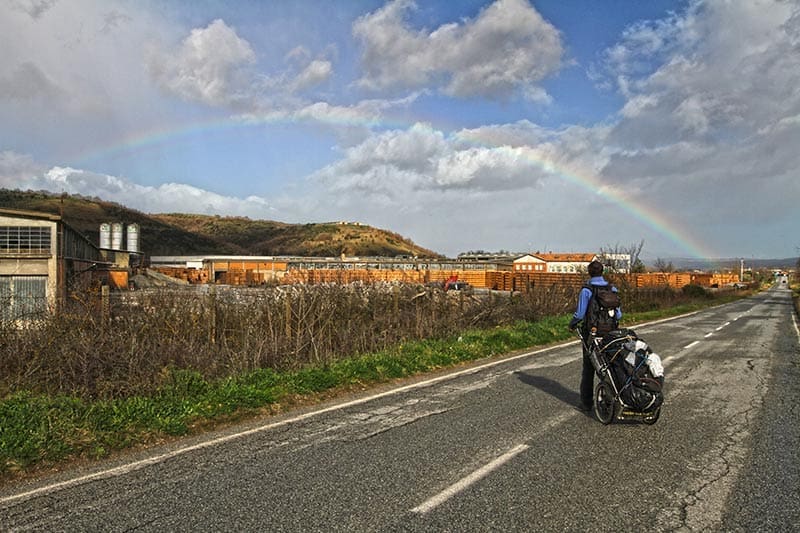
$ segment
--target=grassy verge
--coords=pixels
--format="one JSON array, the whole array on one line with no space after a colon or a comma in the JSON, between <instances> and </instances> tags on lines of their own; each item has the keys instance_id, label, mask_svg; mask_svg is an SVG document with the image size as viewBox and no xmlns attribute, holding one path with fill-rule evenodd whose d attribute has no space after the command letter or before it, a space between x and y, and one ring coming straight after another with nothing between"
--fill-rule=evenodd
<instances>
[{"instance_id":1,"label":"grassy verge","mask_svg":"<svg viewBox=\"0 0 800 533\"><path fill-rule=\"evenodd\" d=\"M402 378L526 348L562 341L573 337L567 327L569 316L561 316L488 329L467 330L449 338L407 342L376 353L348 358L320 366L310 366L297 371L281 372L265 369L212 382L203 378L200 373L188 370L165 369L169 378L154 395L95 401L66 396L49 396L18 392L0 401L0 476L7 477L76 457L100 458L113 451L187 434L216 423L259 413L279 411L300 401L307 402L328 394ZM642 322L685 313L734 299L738 296L704 300L674 308L626 315L623 325L628 327Z\"/></svg>"}]
</instances>

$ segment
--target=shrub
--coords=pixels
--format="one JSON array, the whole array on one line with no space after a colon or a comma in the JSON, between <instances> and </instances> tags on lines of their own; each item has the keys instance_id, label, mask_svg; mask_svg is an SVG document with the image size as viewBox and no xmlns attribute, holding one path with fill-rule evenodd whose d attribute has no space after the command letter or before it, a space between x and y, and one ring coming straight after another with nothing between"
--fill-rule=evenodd
<instances>
[{"instance_id":1,"label":"shrub","mask_svg":"<svg viewBox=\"0 0 800 533\"><path fill-rule=\"evenodd\" d=\"M417 285L351 283L347 285L333 284L227 288L208 286L115 293L106 307L96 297L70 298L58 315L20 328L12 324L0 324L0 398L21 390L53 395L69 395L86 399L113 399L155 394L194 395L203 392L207 382L263 371L263 379L270 380L270 371L295 371L311 366L324 366L355 355L375 353L410 340L441 339L471 329L538 321L549 316L563 316L575 309L576 289L557 286L533 286L527 293L446 293L439 289ZM679 292L666 289L643 290L622 286L624 312L647 311L680 303L692 296L708 295L702 287L688 287ZM310 391L317 388L319 377L309 374L303 381ZM513 345L512 338L495 338L499 350Z\"/></svg>"},{"instance_id":2,"label":"shrub","mask_svg":"<svg viewBox=\"0 0 800 533\"><path fill-rule=\"evenodd\" d=\"M709 297L710 293L704 287L696 285L686 285L681 289L683 294L687 296L695 298L698 297Z\"/></svg>"}]
</instances>

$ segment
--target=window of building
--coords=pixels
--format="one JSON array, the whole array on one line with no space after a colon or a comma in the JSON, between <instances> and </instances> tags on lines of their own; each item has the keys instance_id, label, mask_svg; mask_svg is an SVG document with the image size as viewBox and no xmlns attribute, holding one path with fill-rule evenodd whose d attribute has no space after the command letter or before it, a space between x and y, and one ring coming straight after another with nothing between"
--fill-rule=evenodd
<instances>
[{"instance_id":1,"label":"window of building","mask_svg":"<svg viewBox=\"0 0 800 533\"><path fill-rule=\"evenodd\" d=\"M25 320L33 318L39 318L47 312L46 288L47 282L47 276L0 276L0 320Z\"/></svg>"},{"instance_id":2,"label":"window of building","mask_svg":"<svg viewBox=\"0 0 800 533\"><path fill-rule=\"evenodd\" d=\"M0 253L23 254L50 254L51 242L51 231L49 227L35 226L0 226Z\"/></svg>"}]
</instances>

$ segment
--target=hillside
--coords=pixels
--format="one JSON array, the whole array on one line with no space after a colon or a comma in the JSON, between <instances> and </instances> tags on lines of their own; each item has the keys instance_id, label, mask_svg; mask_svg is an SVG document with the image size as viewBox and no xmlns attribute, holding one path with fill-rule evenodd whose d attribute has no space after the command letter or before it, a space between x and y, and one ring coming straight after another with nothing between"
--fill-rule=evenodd
<instances>
[{"instance_id":1,"label":"hillside","mask_svg":"<svg viewBox=\"0 0 800 533\"><path fill-rule=\"evenodd\" d=\"M66 222L95 243L99 243L99 225L104 222L136 223L140 225L141 250L148 255L270 255L337 256L343 253L352 256L376 256L416 255L422 257L439 257L436 253L418 246L397 234L363 225L330 223L314 224L288 224L274 221L254 220L244 217L227 217L186 214L167 214L149 215L115 203L93 198L28 191L24 192L0 189L0 207L61 214Z\"/></svg>"},{"instance_id":2,"label":"hillside","mask_svg":"<svg viewBox=\"0 0 800 533\"><path fill-rule=\"evenodd\" d=\"M424 257L437 257L435 253L418 246L398 234L355 223L288 224L274 221L254 220L244 217L227 217L180 214L159 214L152 217L158 220L179 227L198 235L219 239L229 244L248 249L251 254L259 255L338 256L343 253L349 256L382 256L413 255Z\"/></svg>"}]
</instances>

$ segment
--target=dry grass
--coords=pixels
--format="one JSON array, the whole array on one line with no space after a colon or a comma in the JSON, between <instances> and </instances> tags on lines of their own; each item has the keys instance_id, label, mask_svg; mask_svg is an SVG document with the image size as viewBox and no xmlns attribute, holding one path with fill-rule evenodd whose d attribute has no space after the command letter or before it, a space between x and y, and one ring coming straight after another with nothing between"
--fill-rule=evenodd
<instances>
[{"instance_id":1,"label":"dry grass","mask_svg":"<svg viewBox=\"0 0 800 533\"><path fill-rule=\"evenodd\" d=\"M98 296L73 296L57 317L32 323L23 328L7 323L0 326L0 398L19 390L48 394L64 394L87 398L117 398L150 393L160 389L175 369L190 369L211 380L240 375L259 369L294 370L312 365L325 365L354 355L371 353L411 340L447 337L470 328L484 328L568 314L574 307L574 290L547 286L526 294L490 293L475 294L451 293L419 285L355 284L344 286L335 284L308 286L303 285L249 289L189 287L185 290L156 290L113 294L105 305ZM645 311L678 304L688 296L674 290L633 291L622 287L626 311Z\"/></svg>"}]
</instances>

